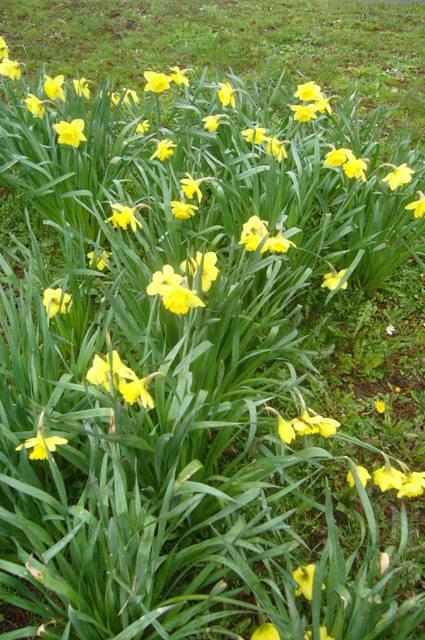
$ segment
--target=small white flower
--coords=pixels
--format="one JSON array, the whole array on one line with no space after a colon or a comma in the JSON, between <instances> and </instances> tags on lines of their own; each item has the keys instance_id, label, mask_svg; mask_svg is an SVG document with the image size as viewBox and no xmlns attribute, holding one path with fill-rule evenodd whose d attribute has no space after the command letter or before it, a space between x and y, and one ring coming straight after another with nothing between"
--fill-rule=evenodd
<instances>
[{"instance_id":1,"label":"small white flower","mask_svg":"<svg viewBox=\"0 0 425 640\"><path fill-rule=\"evenodd\" d=\"M393 324L389 324L386 328L386 331L389 336L393 336L394 335L397 333L397 329L396 328Z\"/></svg>"}]
</instances>

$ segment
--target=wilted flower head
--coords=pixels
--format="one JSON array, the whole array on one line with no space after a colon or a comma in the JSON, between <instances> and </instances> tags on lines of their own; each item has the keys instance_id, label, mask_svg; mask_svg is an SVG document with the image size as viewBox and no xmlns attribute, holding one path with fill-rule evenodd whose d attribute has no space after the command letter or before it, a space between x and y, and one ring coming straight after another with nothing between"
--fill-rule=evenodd
<instances>
[{"instance_id":1,"label":"wilted flower head","mask_svg":"<svg viewBox=\"0 0 425 640\"><path fill-rule=\"evenodd\" d=\"M62 121L53 125L53 127L58 135L58 143L78 148L81 142L88 140L83 133L85 125L84 120L80 119L75 119L70 122Z\"/></svg>"}]
</instances>

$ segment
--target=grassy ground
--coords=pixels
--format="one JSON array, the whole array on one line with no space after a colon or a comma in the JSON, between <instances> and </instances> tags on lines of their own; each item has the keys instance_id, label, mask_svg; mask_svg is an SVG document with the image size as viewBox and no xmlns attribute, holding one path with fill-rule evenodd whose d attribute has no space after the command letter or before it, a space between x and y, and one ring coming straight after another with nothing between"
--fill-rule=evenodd
<instances>
[{"instance_id":1,"label":"grassy ground","mask_svg":"<svg viewBox=\"0 0 425 640\"><path fill-rule=\"evenodd\" d=\"M14 56L26 63L29 72L34 71L44 62L50 73L80 74L92 78L108 76L130 86L140 86L145 68L164 68L171 64L183 66L217 65L247 75L278 75L284 68L293 83L303 76L323 84L329 93L345 95L357 87L368 108L382 103L393 108L387 124L394 130L403 128L411 131L417 141L425 128L425 110L421 95L421 81L425 73L424 44L425 4L386 4L361 0L264 0L260 3L249 0L161 0L2 0L0 7L0 30L10 44Z\"/></svg>"}]
</instances>

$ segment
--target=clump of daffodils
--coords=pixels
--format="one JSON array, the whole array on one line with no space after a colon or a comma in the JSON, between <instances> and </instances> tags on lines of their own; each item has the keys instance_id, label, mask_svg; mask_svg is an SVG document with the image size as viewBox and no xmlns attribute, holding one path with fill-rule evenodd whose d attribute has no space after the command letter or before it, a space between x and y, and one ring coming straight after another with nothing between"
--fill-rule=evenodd
<instances>
[{"instance_id":1,"label":"clump of daffodils","mask_svg":"<svg viewBox=\"0 0 425 640\"><path fill-rule=\"evenodd\" d=\"M262 253L268 252L273 253L286 253L292 247L296 246L292 241L285 237L280 230L275 236L269 236L268 222L255 215L249 218L247 222L243 224L242 230L239 243L246 251L253 252L258 250Z\"/></svg>"},{"instance_id":2,"label":"clump of daffodils","mask_svg":"<svg viewBox=\"0 0 425 640\"><path fill-rule=\"evenodd\" d=\"M294 96L300 100L301 104L290 105L290 108L294 114L294 120L300 122L308 122L317 119L318 114L331 114L332 110L329 99L324 95L319 85L313 81L309 81L298 85L296 90Z\"/></svg>"}]
</instances>

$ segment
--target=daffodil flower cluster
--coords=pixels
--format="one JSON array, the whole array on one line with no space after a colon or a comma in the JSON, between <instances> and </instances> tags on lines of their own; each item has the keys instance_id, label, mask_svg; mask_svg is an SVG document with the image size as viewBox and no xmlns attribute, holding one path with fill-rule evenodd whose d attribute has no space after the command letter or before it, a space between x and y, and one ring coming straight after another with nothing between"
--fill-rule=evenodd
<instances>
[{"instance_id":1,"label":"daffodil flower cluster","mask_svg":"<svg viewBox=\"0 0 425 640\"><path fill-rule=\"evenodd\" d=\"M294 120L301 122L308 122L317 118L319 114L331 114L332 110L330 104L330 99L326 98L318 84L312 81L311 81L298 85L294 96L300 100L303 104L289 105L294 114Z\"/></svg>"},{"instance_id":2,"label":"daffodil flower cluster","mask_svg":"<svg viewBox=\"0 0 425 640\"><path fill-rule=\"evenodd\" d=\"M171 265L164 265L162 271L158 271L153 274L152 279L146 290L149 296L160 296L162 302L165 308L175 314L180 315L185 315L192 309L199 307L205 307L205 304L199 297L196 290L192 290L187 286L187 282L180 274L176 273ZM212 282L211 273L209 278Z\"/></svg>"},{"instance_id":3,"label":"daffodil flower cluster","mask_svg":"<svg viewBox=\"0 0 425 640\"><path fill-rule=\"evenodd\" d=\"M369 480L373 480L373 483L383 492L389 491L395 489L397 492L397 498L413 498L423 495L425 491L425 472L415 472L405 473L387 463L385 465L375 470L372 476L366 468L360 465L354 465L355 472L362 486L365 488ZM347 475L347 481L350 487L355 487L355 480L353 472L350 470Z\"/></svg>"},{"instance_id":4,"label":"daffodil flower cluster","mask_svg":"<svg viewBox=\"0 0 425 640\"><path fill-rule=\"evenodd\" d=\"M266 252L275 253L286 253L292 247L296 246L292 241L285 237L281 231L274 236L269 236L268 226L268 222L255 215L249 218L247 222L243 224L242 230L239 243L247 252L253 252L259 250L261 254Z\"/></svg>"}]
</instances>

